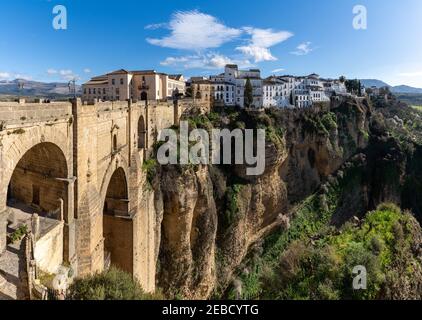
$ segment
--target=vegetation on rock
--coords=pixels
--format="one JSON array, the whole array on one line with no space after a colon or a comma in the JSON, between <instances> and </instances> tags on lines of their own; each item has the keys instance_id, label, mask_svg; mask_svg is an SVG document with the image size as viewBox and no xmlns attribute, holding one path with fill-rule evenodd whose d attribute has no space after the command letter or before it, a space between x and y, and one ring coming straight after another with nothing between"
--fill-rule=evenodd
<instances>
[{"instance_id":1,"label":"vegetation on rock","mask_svg":"<svg viewBox=\"0 0 422 320\"><path fill-rule=\"evenodd\" d=\"M113 267L110 270L97 274L76 280L69 288L67 298L69 300L142 300L161 299L160 295L153 295L145 293L137 281L133 279L130 274Z\"/></svg>"}]
</instances>

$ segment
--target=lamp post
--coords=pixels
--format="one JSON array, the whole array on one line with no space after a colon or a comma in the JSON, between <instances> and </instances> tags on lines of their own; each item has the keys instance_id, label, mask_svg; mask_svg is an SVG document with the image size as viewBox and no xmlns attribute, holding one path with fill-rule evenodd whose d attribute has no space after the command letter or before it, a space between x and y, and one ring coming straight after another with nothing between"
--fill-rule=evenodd
<instances>
[{"instance_id":1,"label":"lamp post","mask_svg":"<svg viewBox=\"0 0 422 320\"><path fill-rule=\"evenodd\" d=\"M73 80L70 80L68 84L69 92L71 94L73 94L73 97L76 101L76 79L71 79Z\"/></svg>"},{"instance_id":2,"label":"lamp post","mask_svg":"<svg viewBox=\"0 0 422 320\"><path fill-rule=\"evenodd\" d=\"M21 96L21 91L23 90L24 86L24 82L20 80L19 79L17 84L18 88L18 97L20 100Z\"/></svg>"}]
</instances>

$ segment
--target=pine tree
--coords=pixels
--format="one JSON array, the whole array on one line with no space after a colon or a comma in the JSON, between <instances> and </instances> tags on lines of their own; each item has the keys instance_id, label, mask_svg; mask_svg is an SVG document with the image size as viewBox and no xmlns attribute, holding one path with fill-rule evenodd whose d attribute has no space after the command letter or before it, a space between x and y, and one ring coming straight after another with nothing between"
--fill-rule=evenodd
<instances>
[{"instance_id":1,"label":"pine tree","mask_svg":"<svg viewBox=\"0 0 422 320\"><path fill-rule=\"evenodd\" d=\"M251 82L249 78L247 78L244 91L244 106L248 108L252 105L253 101L253 90Z\"/></svg>"}]
</instances>

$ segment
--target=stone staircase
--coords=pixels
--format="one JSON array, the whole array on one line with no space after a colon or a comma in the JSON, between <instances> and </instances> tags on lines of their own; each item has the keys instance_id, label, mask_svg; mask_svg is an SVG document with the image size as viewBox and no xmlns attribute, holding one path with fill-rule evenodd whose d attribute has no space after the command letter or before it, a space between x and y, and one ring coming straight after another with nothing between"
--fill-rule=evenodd
<instances>
[{"instance_id":1,"label":"stone staircase","mask_svg":"<svg viewBox=\"0 0 422 320\"><path fill-rule=\"evenodd\" d=\"M26 282L26 278L24 252L22 241L20 241L13 244L9 244L5 253L0 256L0 300L24 300L28 298Z\"/></svg>"}]
</instances>

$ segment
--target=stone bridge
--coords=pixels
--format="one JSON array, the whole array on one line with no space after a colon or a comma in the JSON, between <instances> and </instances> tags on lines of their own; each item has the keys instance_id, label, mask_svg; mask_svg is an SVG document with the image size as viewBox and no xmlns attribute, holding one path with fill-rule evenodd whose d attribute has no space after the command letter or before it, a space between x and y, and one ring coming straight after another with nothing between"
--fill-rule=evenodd
<instances>
[{"instance_id":1,"label":"stone bridge","mask_svg":"<svg viewBox=\"0 0 422 320\"><path fill-rule=\"evenodd\" d=\"M159 130L177 123L183 110L189 104L178 101L158 102L105 102L83 105L79 99L71 102L37 103L12 103L0 102L0 254L5 251L7 226L11 207L23 205L41 216L56 214L55 219L62 221L62 232L54 240L53 249L60 252L46 253L57 256L58 262L70 265L77 275L81 276L103 270L109 263L133 274L147 291L154 291L157 251L155 233L157 227L151 192L146 192L146 175L142 168L143 163L150 153Z\"/></svg>"}]
</instances>

